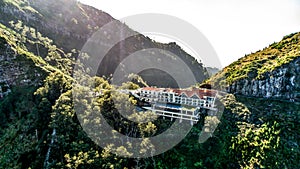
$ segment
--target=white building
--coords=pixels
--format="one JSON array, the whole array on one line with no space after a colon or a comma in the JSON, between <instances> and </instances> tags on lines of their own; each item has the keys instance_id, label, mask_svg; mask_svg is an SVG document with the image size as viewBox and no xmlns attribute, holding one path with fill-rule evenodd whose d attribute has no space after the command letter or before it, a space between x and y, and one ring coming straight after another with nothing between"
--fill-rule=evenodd
<instances>
[{"instance_id":1,"label":"white building","mask_svg":"<svg viewBox=\"0 0 300 169\"><path fill-rule=\"evenodd\" d=\"M213 108L214 106L217 91L206 89L195 89L197 88L189 89L172 89L160 88L146 87L140 89L139 94L140 100L152 103L163 103L178 104L186 106L197 107Z\"/></svg>"}]
</instances>

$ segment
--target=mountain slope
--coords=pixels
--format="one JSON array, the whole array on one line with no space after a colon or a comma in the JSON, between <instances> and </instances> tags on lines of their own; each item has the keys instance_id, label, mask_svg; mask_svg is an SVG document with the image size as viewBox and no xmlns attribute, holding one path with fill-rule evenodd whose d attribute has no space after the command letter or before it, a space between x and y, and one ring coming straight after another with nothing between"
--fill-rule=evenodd
<instances>
[{"instance_id":1,"label":"mountain slope","mask_svg":"<svg viewBox=\"0 0 300 169\"><path fill-rule=\"evenodd\" d=\"M0 3L0 10L5 17L0 17L0 22L6 26L15 29L12 25L20 22L24 25L31 28L52 40L54 45L66 53L69 53L74 50L81 50L83 46L90 36L98 30L102 26L112 21L115 21L120 23L124 29L124 33L133 31L126 25L116 20L106 13L89 6L81 4L80 2L73 0L60 0L56 1L52 0L48 1L40 0L6 0ZM173 53L181 58L193 72L197 82L201 82L209 76L203 65L190 55L185 52L182 48L175 43L164 44L156 42L140 34L139 35L128 38L114 46L106 56L108 59L104 60L99 67L98 76L105 76L107 77L114 73L115 70L122 60L131 54L143 49L154 48L166 50ZM147 70L149 71L139 74L143 77L146 78L149 84L164 87L176 87L177 85L169 74L161 72L157 75L156 71ZM35 44L27 46L28 50L45 58L49 53L41 48L38 50ZM107 33L107 37L120 36L115 34L115 30L109 30ZM172 83L163 83L167 81L174 82ZM75 54L72 58L78 58ZM122 46L122 52L120 49Z\"/></svg>"},{"instance_id":2,"label":"mountain slope","mask_svg":"<svg viewBox=\"0 0 300 169\"><path fill-rule=\"evenodd\" d=\"M44 156L41 156L46 150L43 145L46 144L48 129L48 125L50 120L51 104L54 104L57 97L65 90L55 86L64 86L60 80L59 84L52 83L56 81L53 79L51 83L46 84L48 78L55 76L56 78L63 77L71 82L70 77L62 72L62 71L52 66L40 57L28 51L24 42L27 40L24 36L0 24L0 36L1 58L0 67L2 71L0 75L1 82L5 82L5 86L9 88L9 92L3 91L3 87L1 86L4 97L0 99L0 115L1 119L0 130L0 155L0 168L27 168L30 166L36 166L36 168L42 168L41 161L44 161ZM34 94L38 89L47 86L48 89L47 94L50 89L51 91L47 99L45 94L42 95ZM35 156L40 153L39 157Z\"/></svg>"},{"instance_id":3,"label":"mountain slope","mask_svg":"<svg viewBox=\"0 0 300 169\"><path fill-rule=\"evenodd\" d=\"M220 72L209 80L214 85L223 87L227 92L258 97L269 97L289 99L295 99L299 100L300 96L300 66L300 33L294 33L284 37L280 42L274 43L268 47L254 53L247 55L244 57L226 67Z\"/></svg>"}]
</instances>

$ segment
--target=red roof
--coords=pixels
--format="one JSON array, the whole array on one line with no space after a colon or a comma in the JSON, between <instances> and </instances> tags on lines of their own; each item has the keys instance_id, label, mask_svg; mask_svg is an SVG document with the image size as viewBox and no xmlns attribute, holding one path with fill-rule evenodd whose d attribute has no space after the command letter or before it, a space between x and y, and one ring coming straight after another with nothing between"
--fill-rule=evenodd
<instances>
[{"instance_id":1,"label":"red roof","mask_svg":"<svg viewBox=\"0 0 300 169\"><path fill-rule=\"evenodd\" d=\"M160 91L162 89L160 88L149 87L146 87L142 88L142 90L155 91Z\"/></svg>"},{"instance_id":2,"label":"red roof","mask_svg":"<svg viewBox=\"0 0 300 169\"><path fill-rule=\"evenodd\" d=\"M143 90L154 91L158 91L173 92L179 95L182 95L183 93L189 97L193 97L191 96L196 95L200 98L203 98L205 96L210 96L214 97L217 93L217 91L216 90L206 89L200 89L196 88L190 89L179 89L163 88L147 87L145 87L141 89Z\"/></svg>"}]
</instances>

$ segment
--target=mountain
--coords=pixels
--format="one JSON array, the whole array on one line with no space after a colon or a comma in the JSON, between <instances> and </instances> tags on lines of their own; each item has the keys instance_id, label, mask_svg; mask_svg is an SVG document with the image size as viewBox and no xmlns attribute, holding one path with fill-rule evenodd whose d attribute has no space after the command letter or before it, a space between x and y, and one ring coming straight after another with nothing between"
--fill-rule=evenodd
<instances>
[{"instance_id":1,"label":"mountain","mask_svg":"<svg viewBox=\"0 0 300 169\"><path fill-rule=\"evenodd\" d=\"M25 26L31 27L35 29L45 36L51 39L55 39L55 44L66 51L70 51L73 49L81 49L83 45L90 36L100 27L115 19L113 19L110 15L102 11L97 10L89 6L83 5L74 0L58 0L55 4L53 1L31 0L5 0L0 2L1 8L1 13L7 17L1 17L1 23L7 26L11 26L8 23L12 21L16 22L19 20L23 22Z\"/></svg>"},{"instance_id":2,"label":"mountain","mask_svg":"<svg viewBox=\"0 0 300 169\"><path fill-rule=\"evenodd\" d=\"M119 87L111 84L109 78L95 77L85 77L85 83L90 84L94 92L102 92L101 97L95 97L83 86L74 86L73 69L78 54L86 40L100 27L111 21L115 21L109 14L73 0L46 1L42 0L2 0L0 4L0 114L0 168L78 168L124 168L285 168L300 168L299 132L300 106L297 99L299 72L298 60L299 46L299 33L288 35L281 42L275 43L261 51L246 56L228 66L207 81L215 86L219 86L231 93L221 98L217 104L223 104L225 109L221 118L201 116L200 120L180 143L170 150L159 155L147 158L122 158L110 152L130 156L136 149L124 140L118 140L123 146L111 144L101 147L93 142L84 130L77 117L76 103L81 105L82 111L79 118L84 119L84 125L101 133L100 122L104 119L113 128L110 132L119 132L128 137L137 137L143 140L140 153L157 151L148 138L158 135L168 129L174 122L170 119L158 118L151 122L139 124L133 121L137 119L144 121L152 119L154 115L150 112L143 113L135 111L134 106L118 105L116 101L121 100L136 101L124 94L113 94L116 89L135 89L140 87L130 81ZM115 69L105 65L109 63L117 65L122 58L131 53L142 48L155 47L166 50L179 55L192 70L199 82L208 77L202 65L187 54L175 43L163 44L155 42L141 34L119 43L107 56L108 60L102 65L98 75L108 75ZM156 81L151 79L162 73L155 70L141 72L142 77L149 83L158 84L157 81L165 82L160 86L170 86L175 84L171 79L167 79L168 74L162 74ZM219 125L208 140L201 144L197 141L207 118ZM122 116L117 110L117 106L123 106L132 113L128 119ZM250 85L250 81L259 85L255 95ZM98 116L93 116L94 111L100 112L106 118L101 120ZM136 82L141 85L145 84L141 78L137 77ZM271 94L266 98L262 97L269 89ZM117 50L122 43L124 49L123 53ZM275 83L273 79L283 79ZM129 31L133 31L120 22ZM74 95L82 96L77 99Z\"/></svg>"},{"instance_id":3,"label":"mountain","mask_svg":"<svg viewBox=\"0 0 300 169\"><path fill-rule=\"evenodd\" d=\"M294 33L284 37L280 42L275 42L267 47L254 53L247 55L244 57L226 67L216 75L209 80L213 85L222 86L224 90L231 93L256 97L260 97L284 99L299 100L300 98L300 75L299 77L300 69L299 65L300 63L300 33Z\"/></svg>"},{"instance_id":4,"label":"mountain","mask_svg":"<svg viewBox=\"0 0 300 169\"><path fill-rule=\"evenodd\" d=\"M207 70L210 77L214 76L216 74L221 70L215 67L206 67Z\"/></svg>"},{"instance_id":5,"label":"mountain","mask_svg":"<svg viewBox=\"0 0 300 169\"><path fill-rule=\"evenodd\" d=\"M33 0L5 0L0 3L1 14L6 16L0 18L0 22L6 26L14 29L15 25L24 25L24 29L20 30L24 34L30 34L33 30L50 39L56 47L66 53L76 50L79 51L91 36L102 26L112 21L118 22L123 28L124 34L133 31L126 25L116 20L106 13L89 6L81 4L80 2L73 0L59 0L53 3L53 1ZM112 48L99 67L98 76L105 76L107 77L114 73L115 70L122 60L131 54L143 49L154 48L168 51L180 57L184 62L193 72L197 82L201 82L208 77L208 73L201 63L181 49L182 48L175 43L163 44L154 41L143 35L139 34L121 41ZM141 72L140 76L144 77L149 84L162 87L176 87L177 85L170 75L159 70L146 70L146 72ZM31 45L26 43L26 46L29 51L44 58L48 56L49 52L45 48L41 47L37 48L37 44L33 44ZM106 36L111 38L123 35L116 35L115 30L111 29L107 31ZM26 29L30 27L30 31ZM164 58L168 56L160 56ZM173 83L165 83L168 81ZM170 65L173 63L170 60ZM140 63L133 63L134 65ZM155 73L159 71L159 74Z\"/></svg>"}]
</instances>

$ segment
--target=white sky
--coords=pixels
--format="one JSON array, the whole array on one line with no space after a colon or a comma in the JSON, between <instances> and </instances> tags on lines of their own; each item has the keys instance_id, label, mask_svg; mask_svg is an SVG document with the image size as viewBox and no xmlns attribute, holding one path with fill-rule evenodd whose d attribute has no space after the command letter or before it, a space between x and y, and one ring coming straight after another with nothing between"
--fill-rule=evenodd
<instances>
[{"instance_id":1,"label":"white sky","mask_svg":"<svg viewBox=\"0 0 300 169\"><path fill-rule=\"evenodd\" d=\"M81 2L95 7L106 12L116 19L120 19L134 14L153 13L158 13L171 15L187 21L199 29L208 39L216 51L223 67L224 67L246 54L262 49L275 41L280 41L284 35L300 31L300 0L150 0L92 0L80 0ZM160 42L160 37L150 37Z\"/></svg>"}]
</instances>

